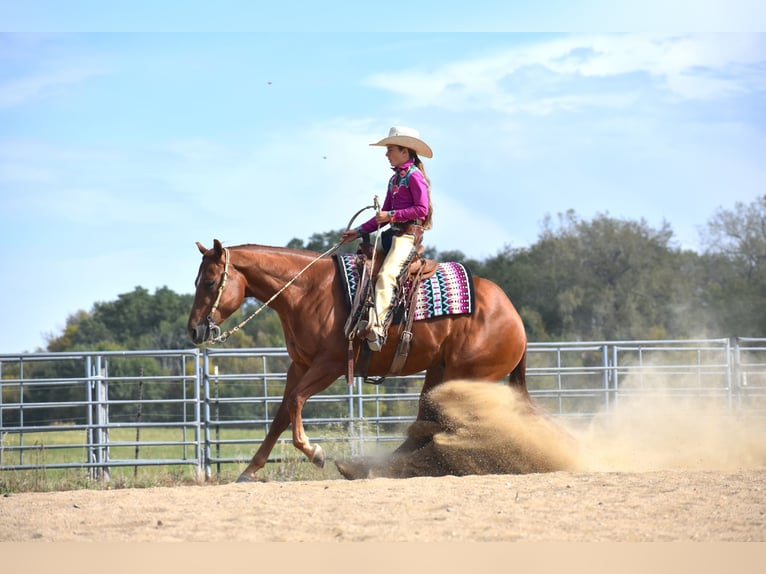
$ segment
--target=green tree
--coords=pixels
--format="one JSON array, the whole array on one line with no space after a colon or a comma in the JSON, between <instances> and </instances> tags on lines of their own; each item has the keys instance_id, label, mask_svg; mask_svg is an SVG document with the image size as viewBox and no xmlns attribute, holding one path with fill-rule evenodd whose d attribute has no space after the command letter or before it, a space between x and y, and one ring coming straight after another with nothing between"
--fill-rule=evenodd
<instances>
[{"instance_id":1,"label":"green tree","mask_svg":"<svg viewBox=\"0 0 766 574\"><path fill-rule=\"evenodd\" d=\"M705 250L704 303L716 319L718 328L730 336L762 336L766 330L766 194L747 204L737 202L732 210L719 209L708 222L706 231L702 233L702 240Z\"/></svg>"},{"instance_id":2,"label":"green tree","mask_svg":"<svg viewBox=\"0 0 766 574\"><path fill-rule=\"evenodd\" d=\"M163 349L184 348L190 345L186 329L186 323L193 299L193 295L178 295L166 287L158 288L153 295L144 287L136 287L132 292L119 295L116 301L95 303L90 312L79 311L68 318L64 332L61 336L48 338L48 351L120 349Z\"/></svg>"},{"instance_id":3,"label":"green tree","mask_svg":"<svg viewBox=\"0 0 766 574\"><path fill-rule=\"evenodd\" d=\"M720 207L707 223L707 233L702 235L702 239L708 253L724 256L728 260L735 264L738 274L749 279L755 278L766 267L766 195L758 198L750 204L737 202L733 210L726 210Z\"/></svg>"},{"instance_id":4,"label":"green tree","mask_svg":"<svg viewBox=\"0 0 766 574\"><path fill-rule=\"evenodd\" d=\"M659 229L652 229L643 221L636 222L600 215L589 221L583 221L571 210L559 216L558 226L554 228L549 217L537 243L527 249L506 251L487 261L484 267L487 275L503 287L525 317L530 337L591 340L598 339L629 339L667 336L676 326L681 312L690 306L688 277L678 273L680 252L671 248L672 232L667 223Z\"/></svg>"},{"instance_id":5,"label":"green tree","mask_svg":"<svg viewBox=\"0 0 766 574\"><path fill-rule=\"evenodd\" d=\"M313 233L307 241L297 238L293 238L288 242L287 247L294 249L303 249L323 253L338 243L343 230L333 230L320 233ZM337 253L352 253L356 251L358 242L350 242L339 247Z\"/></svg>"}]
</instances>

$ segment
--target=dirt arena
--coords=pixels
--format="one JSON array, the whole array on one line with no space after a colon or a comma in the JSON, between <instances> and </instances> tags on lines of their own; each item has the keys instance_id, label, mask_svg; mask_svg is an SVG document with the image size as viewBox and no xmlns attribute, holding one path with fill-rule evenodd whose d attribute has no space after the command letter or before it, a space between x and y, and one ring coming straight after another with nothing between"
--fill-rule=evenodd
<instances>
[{"instance_id":1,"label":"dirt arena","mask_svg":"<svg viewBox=\"0 0 766 574\"><path fill-rule=\"evenodd\" d=\"M0 498L0 542L48 542L93 541L101 542L218 541L300 542L605 541L766 542L766 435L763 420L738 420L712 406L680 404L671 397L629 402L581 427L563 428L518 406L505 386L457 383L444 386L438 399L445 423L440 429L433 429L430 449L411 459L361 461L360 480L344 480L332 463L325 468L326 480L118 490L11 494Z\"/></svg>"}]
</instances>

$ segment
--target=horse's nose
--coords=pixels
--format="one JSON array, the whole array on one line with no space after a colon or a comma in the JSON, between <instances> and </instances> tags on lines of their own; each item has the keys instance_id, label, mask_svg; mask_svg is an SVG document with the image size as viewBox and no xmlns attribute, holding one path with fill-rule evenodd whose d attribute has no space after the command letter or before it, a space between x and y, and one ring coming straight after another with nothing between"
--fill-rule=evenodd
<instances>
[{"instance_id":1,"label":"horse's nose","mask_svg":"<svg viewBox=\"0 0 766 574\"><path fill-rule=\"evenodd\" d=\"M192 341L195 345L201 344L207 337L207 330L205 324L199 324L189 329L189 334Z\"/></svg>"}]
</instances>

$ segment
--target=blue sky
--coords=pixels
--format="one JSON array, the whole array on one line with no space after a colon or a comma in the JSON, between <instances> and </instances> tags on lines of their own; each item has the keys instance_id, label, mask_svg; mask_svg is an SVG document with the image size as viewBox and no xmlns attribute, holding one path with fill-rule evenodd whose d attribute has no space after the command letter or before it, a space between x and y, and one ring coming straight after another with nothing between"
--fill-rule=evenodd
<instances>
[{"instance_id":1,"label":"blue sky","mask_svg":"<svg viewBox=\"0 0 766 574\"><path fill-rule=\"evenodd\" d=\"M283 245L293 238L341 228L356 211L384 193L389 172L382 148L368 147L396 124L416 127L435 152L426 166L433 185L434 227L424 241L440 251L458 249L475 258L491 257L506 246L523 247L536 242L544 218L573 209L584 220L602 212L659 227L667 220L680 247L699 249L699 231L718 208L751 201L766 191L766 35L745 32L709 33L715 21L687 27L691 32L613 33L469 33L373 31L346 32L345 20L331 19L326 26L305 16L272 32L256 31L190 32L167 26L163 32L111 32L140 28L108 15L81 27L54 2L41 18L30 9L0 2L0 21L9 22L0 38L0 234L5 251L2 273L5 328L0 333L0 353L32 351L45 345L45 336L61 334L68 316L135 289L167 286L179 293L191 293L200 259L194 241ZM371 5L364 15L372 22L390 15ZM160 30L172 17L165 12L155 23ZM464 30L440 11L437 20ZM476 29L492 28L485 17Z\"/></svg>"}]
</instances>

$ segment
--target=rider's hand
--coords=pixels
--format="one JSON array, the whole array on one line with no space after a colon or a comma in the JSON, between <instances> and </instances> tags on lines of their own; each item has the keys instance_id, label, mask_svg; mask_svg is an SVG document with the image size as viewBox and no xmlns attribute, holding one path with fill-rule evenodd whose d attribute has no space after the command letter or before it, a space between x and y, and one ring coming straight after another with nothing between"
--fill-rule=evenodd
<instances>
[{"instance_id":1,"label":"rider's hand","mask_svg":"<svg viewBox=\"0 0 766 574\"><path fill-rule=\"evenodd\" d=\"M346 243L354 240L360 236L355 229L349 229L342 232L341 239L341 243Z\"/></svg>"},{"instance_id":2,"label":"rider's hand","mask_svg":"<svg viewBox=\"0 0 766 574\"><path fill-rule=\"evenodd\" d=\"M381 225L391 222L391 216L388 211L378 211L375 216L376 223Z\"/></svg>"}]
</instances>

